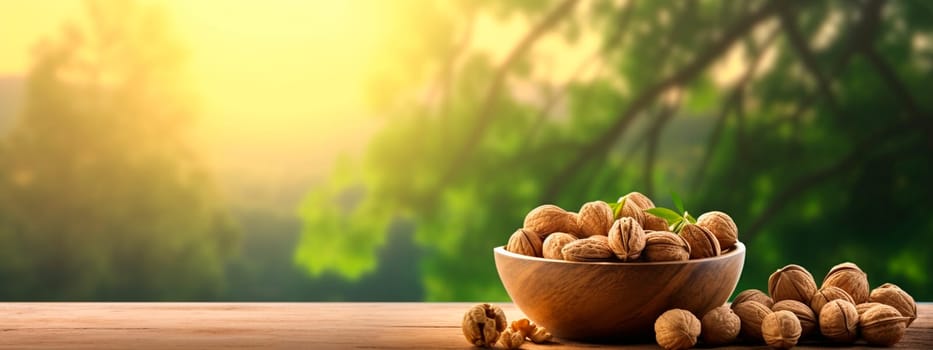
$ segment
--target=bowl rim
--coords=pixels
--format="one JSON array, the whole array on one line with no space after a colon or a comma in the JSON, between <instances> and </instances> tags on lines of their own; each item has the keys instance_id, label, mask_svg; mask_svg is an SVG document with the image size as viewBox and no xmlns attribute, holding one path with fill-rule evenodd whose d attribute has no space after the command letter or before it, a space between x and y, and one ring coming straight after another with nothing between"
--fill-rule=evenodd
<instances>
[{"instance_id":1,"label":"bowl rim","mask_svg":"<svg viewBox=\"0 0 933 350\"><path fill-rule=\"evenodd\" d=\"M536 261L559 264L584 265L622 266L648 266L671 265L677 265L706 262L727 259L733 256L745 253L746 247L742 242L736 242L735 248L724 254L713 257L675 261L667 261L647 262L643 261L631 262L618 262L612 261L590 262L582 262L562 260L548 259L541 257L536 257L519 254L506 250L504 245L495 247L494 254L506 256L512 258Z\"/></svg>"}]
</instances>

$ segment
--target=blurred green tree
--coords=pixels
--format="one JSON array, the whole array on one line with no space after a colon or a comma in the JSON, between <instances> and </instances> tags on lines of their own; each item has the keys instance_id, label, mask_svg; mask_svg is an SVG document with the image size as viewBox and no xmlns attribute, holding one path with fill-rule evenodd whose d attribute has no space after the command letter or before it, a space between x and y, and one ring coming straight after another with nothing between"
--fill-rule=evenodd
<instances>
[{"instance_id":1,"label":"blurred green tree","mask_svg":"<svg viewBox=\"0 0 933 350\"><path fill-rule=\"evenodd\" d=\"M798 263L811 269L818 279L835 263L854 260L868 272L873 284L895 282L922 299L933 298L928 272L932 269L933 219L927 213L933 206L933 101L922 97L931 87L933 11L924 2L688 1L559 1L543 2L443 2L409 11L409 23L427 34L417 45L389 48L400 60L385 59L377 70L386 73L374 83L374 107L387 112L386 126L371 142L365 156L340 163L328 183L312 189L301 209L305 228L294 259L315 277L331 271L353 280L373 271L390 223L400 218L412 222L421 253L421 282L428 300L505 299L493 265L491 248L504 243L528 210L542 203L554 203L571 210L592 199L614 200L628 191L639 190L669 206L668 191L680 192L694 213L720 209L733 215L750 250L740 288L765 288L768 275L783 264ZM541 38L557 36L571 42L593 34L602 45L576 70L580 73L560 85L542 77L534 46ZM477 14L503 17L519 15L532 19L527 33L501 62L493 62L485 52L469 44Z\"/></svg>"},{"instance_id":2,"label":"blurred green tree","mask_svg":"<svg viewBox=\"0 0 933 350\"><path fill-rule=\"evenodd\" d=\"M221 294L225 283L224 261L237 243L238 233L225 208L218 202L210 180L189 143L187 133L195 114L191 92L186 90L184 52L173 36L165 14L160 9L125 1L88 1L88 23L65 25L60 38L43 41L36 51L36 60L28 76L24 110L0 149L0 237L0 300L168 300L209 298Z\"/></svg>"}]
</instances>

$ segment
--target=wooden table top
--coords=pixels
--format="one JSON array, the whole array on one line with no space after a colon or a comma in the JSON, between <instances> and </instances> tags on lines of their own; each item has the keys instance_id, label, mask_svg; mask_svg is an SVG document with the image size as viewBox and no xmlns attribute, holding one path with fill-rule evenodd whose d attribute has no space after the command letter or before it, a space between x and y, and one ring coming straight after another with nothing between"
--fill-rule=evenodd
<instances>
[{"instance_id":1,"label":"wooden table top","mask_svg":"<svg viewBox=\"0 0 933 350\"><path fill-rule=\"evenodd\" d=\"M357 348L382 349L467 349L471 347L463 338L460 327L462 315L474 303L0 303L0 349L157 349L180 348L206 349L304 349ZM895 348L933 349L933 304L926 303L919 306L919 317L907 331L905 337ZM522 349L578 349L583 348L632 349L658 349L655 344L609 346L563 342L555 345L538 345L527 343ZM524 316L513 304L500 304L510 321ZM864 342L855 344L864 348Z\"/></svg>"}]
</instances>

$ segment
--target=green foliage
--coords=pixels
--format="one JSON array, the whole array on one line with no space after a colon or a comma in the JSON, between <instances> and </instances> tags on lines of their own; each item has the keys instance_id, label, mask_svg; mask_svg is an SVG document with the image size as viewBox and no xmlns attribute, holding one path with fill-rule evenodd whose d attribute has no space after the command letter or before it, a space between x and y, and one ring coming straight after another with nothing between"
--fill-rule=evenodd
<instances>
[{"instance_id":1,"label":"green foliage","mask_svg":"<svg viewBox=\"0 0 933 350\"><path fill-rule=\"evenodd\" d=\"M572 211L588 200L609 199L636 189L653 195L660 206L675 207L686 216L681 199L668 200L654 194L676 188L697 212L721 210L732 214L750 251L740 288L762 288L772 270L790 262L807 266L817 276L840 261L855 261L867 271L873 283L895 282L923 299L932 297L925 274L933 263L923 249L931 244L931 186L926 179L933 177L931 107L923 92L930 89L930 54L911 42L926 37L933 15L913 2L883 4L884 9L871 8L872 2L693 2L635 1L628 7L598 0L584 16L565 16L543 36L578 38L586 32L601 40L597 76L555 87L524 69L539 64L533 50L518 57L518 68L509 69L474 49L420 57L390 69L394 75L419 77L394 91L387 124L370 143L364 156L339 168L326 183L311 189L301 210L305 228L295 259L316 277L331 272L352 280L373 272L381 262L375 257L393 219L410 221L420 251L421 283L428 300L491 300L507 298L496 276L491 249L504 243L529 209L548 201ZM500 16L521 13L534 21L546 18L556 2L541 6L513 6L481 3L473 10ZM730 70L738 78L720 83L711 67L734 47L744 47L744 58ZM445 29L434 32L451 42L469 28L469 21L441 11ZM777 24L779 10L795 18L795 28ZM802 51L789 39L793 28L808 41ZM439 99L426 101L411 97L428 90ZM555 91L540 98L527 98L529 91ZM350 208L338 198L357 192ZM733 24L758 19L747 31ZM450 74L439 74L447 66L457 68ZM716 44L736 33L734 42ZM758 16L769 5L778 10ZM868 25L883 10L877 26ZM825 21L833 16L841 18L835 25Z\"/></svg>"},{"instance_id":2,"label":"green foliage","mask_svg":"<svg viewBox=\"0 0 933 350\"><path fill-rule=\"evenodd\" d=\"M216 198L210 181L185 138L193 116L189 95L184 90L183 52L168 32L163 13L131 2L88 2L89 26L68 25L60 38L43 42L29 75L23 114L0 146L0 236L0 298L8 300L125 300L142 299L157 300L207 298L219 295L225 284L224 261L237 243L237 228Z\"/></svg>"}]
</instances>

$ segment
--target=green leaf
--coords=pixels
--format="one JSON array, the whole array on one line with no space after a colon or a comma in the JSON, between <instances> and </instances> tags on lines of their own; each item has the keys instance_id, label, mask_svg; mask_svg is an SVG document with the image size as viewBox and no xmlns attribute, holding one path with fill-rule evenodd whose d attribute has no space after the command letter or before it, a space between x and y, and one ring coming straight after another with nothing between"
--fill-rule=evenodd
<instances>
[{"instance_id":1,"label":"green leaf","mask_svg":"<svg viewBox=\"0 0 933 350\"><path fill-rule=\"evenodd\" d=\"M674 232L679 234L686 222L682 217L681 219L671 226L673 226L673 228L671 229L673 233Z\"/></svg>"},{"instance_id":2,"label":"green leaf","mask_svg":"<svg viewBox=\"0 0 933 350\"><path fill-rule=\"evenodd\" d=\"M672 190L671 194L674 205L677 210L677 211L682 213L686 211L684 208L684 205L682 200L678 194Z\"/></svg>"},{"instance_id":3,"label":"green leaf","mask_svg":"<svg viewBox=\"0 0 933 350\"><path fill-rule=\"evenodd\" d=\"M616 205L613 209L614 215L614 219L618 219L627 199L627 197L621 197Z\"/></svg>"},{"instance_id":4,"label":"green leaf","mask_svg":"<svg viewBox=\"0 0 933 350\"><path fill-rule=\"evenodd\" d=\"M684 216L690 223L695 224L697 221L694 217L687 212L685 210L684 215Z\"/></svg>"},{"instance_id":5,"label":"green leaf","mask_svg":"<svg viewBox=\"0 0 933 350\"><path fill-rule=\"evenodd\" d=\"M657 207L644 210L648 213L661 218L668 222L669 225L673 225L677 222L683 220L683 216L672 210L665 208Z\"/></svg>"}]
</instances>

